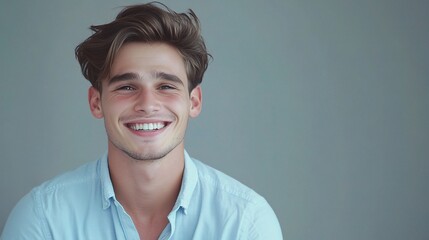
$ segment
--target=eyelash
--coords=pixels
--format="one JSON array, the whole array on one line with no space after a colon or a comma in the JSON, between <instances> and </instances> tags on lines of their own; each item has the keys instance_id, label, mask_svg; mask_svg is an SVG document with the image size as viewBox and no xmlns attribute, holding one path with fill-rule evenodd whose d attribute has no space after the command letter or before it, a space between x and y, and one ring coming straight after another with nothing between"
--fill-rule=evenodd
<instances>
[{"instance_id":1,"label":"eyelash","mask_svg":"<svg viewBox=\"0 0 429 240\"><path fill-rule=\"evenodd\" d=\"M122 86L117 89L118 90L130 91L135 90L135 88L131 86Z\"/></svg>"},{"instance_id":2,"label":"eyelash","mask_svg":"<svg viewBox=\"0 0 429 240\"><path fill-rule=\"evenodd\" d=\"M168 85L162 85L158 88L161 90L176 89L174 86Z\"/></svg>"},{"instance_id":3,"label":"eyelash","mask_svg":"<svg viewBox=\"0 0 429 240\"><path fill-rule=\"evenodd\" d=\"M126 85L127 86L122 86L117 88L117 91L132 91L137 90L134 87ZM168 85L164 84L159 86L159 90L173 90L177 88L171 85Z\"/></svg>"}]
</instances>

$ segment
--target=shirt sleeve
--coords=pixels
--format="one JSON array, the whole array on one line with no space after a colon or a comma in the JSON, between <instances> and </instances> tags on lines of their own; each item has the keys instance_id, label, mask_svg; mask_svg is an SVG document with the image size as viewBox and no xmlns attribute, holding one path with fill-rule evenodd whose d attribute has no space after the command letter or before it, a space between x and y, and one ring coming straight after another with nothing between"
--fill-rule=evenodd
<instances>
[{"instance_id":1,"label":"shirt sleeve","mask_svg":"<svg viewBox=\"0 0 429 240\"><path fill-rule=\"evenodd\" d=\"M266 200L261 197L256 203L249 206L244 216L243 223L244 223L241 227L241 235L240 239L263 240L269 239L272 240L283 240L282 231L278 220L273 210Z\"/></svg>"},{"instance_id":2,"label":"shirt sleeve","mask_svg":"<svg viewBox=\"0 0 429 240\"><path fill-rule=\"evenodd\" d=\"M47 239L43 236L42 225L42 220L40 214L40 209L38 209L37 204L34 197L34 189L33 191L24 196L16 205L10 214L5 225L2 233L0 237L0 240L9 240L13 239L22 240L27 240Z\"/></svg>"}]
</instances>

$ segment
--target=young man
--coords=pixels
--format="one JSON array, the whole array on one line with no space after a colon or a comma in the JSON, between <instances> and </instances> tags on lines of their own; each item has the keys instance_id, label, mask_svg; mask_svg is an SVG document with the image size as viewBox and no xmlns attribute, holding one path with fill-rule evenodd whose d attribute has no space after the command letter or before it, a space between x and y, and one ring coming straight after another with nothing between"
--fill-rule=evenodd
<instances>
[{"instance_id":1,"label":"young man","mask_svg":"<svg viewBox=\"0 0 429 240\"><path fill-rule=\"evenodd\" d=\"M202 103L201 82L208 63L208 54L200 32L198 19L193 12L178 14L159 4L152 3L126 7L112 23L90 27L95 33L76 48L76 54L84 76L92 83L88 95L90 109L95 118L103 118L108 138L108 151L102 158L51 180L35 188L20 201L12 212L4 229L1 239L209 239L282 239L279 223L273 211L264 198L242 184L190 157L184 149L184 138L188 120L199 115Z\"/></svg>"}]
</instances>

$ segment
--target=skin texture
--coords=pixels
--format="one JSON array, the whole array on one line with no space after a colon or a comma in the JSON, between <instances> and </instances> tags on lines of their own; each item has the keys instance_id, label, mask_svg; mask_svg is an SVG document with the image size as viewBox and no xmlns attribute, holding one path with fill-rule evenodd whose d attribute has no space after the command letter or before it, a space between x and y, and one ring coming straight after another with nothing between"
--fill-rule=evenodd
<instances>
[{"instance_id":1,"label":"skin texture","mask_svg":"<svg viewBox=\"0 0 429 240\"><path fill-rule=\"evenodd\" d=\"M184 138L189 118L197 117L201 111L202 97L200 85L189 92L188 87L188 81L183 59L175 48L163 43L128 43L120 49L114 61L108 78L102 81L102 93L91 87L88 92L88 98L91 111L96 118L103 119L108 137L108 150L109 170L117 199L124 207L133 220L141 238L148 239L156 239L168 223L167 216L174 204L180 189L184 166ZM139 131L132 129L145 124L165 125L163 128L150 131Z\"/></svg>"}]
</instances>

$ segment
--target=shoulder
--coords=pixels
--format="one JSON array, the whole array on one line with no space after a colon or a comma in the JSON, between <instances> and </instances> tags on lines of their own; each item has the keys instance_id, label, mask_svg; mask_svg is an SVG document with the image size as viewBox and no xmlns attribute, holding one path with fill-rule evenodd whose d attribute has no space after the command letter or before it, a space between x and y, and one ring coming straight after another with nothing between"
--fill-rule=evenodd
<instances>
[{"instance_id":1,"label":"shoulder","mask_svg":"<svg viewBox=\"0 0 429 240\"><path fill-rule=\"evenodd\" d=\"M97 165L98 161L94 161L83 165L74 170L62 174L49 180L34 188L21 199L15 206L11 212L4 227L1 239L44 239L48 233L45 229L50 214L63 214L67 215L67 205L73 204L78 197L81 198L85 191L87 191L95 181L97 173ZM53 216L57 219L61 219L61 216Z\"/></svg>"},{"instance_id":2,"label":"shoulder","mask_svg":"<svg viewBox=\"0 0 429 240\"><path fill-rule=\"evenodd\" d=\"M61 174L43 183L37 187L33 189L36 193L43 194L47 194L54 191L68 190L71 187L87 184L90 181L92 181L98 177L98 171L97 167L100 161L93 161L80 166L75 169Z\"/></svg>"},{"instance_id":3,"label":"shoulder","mask_svg":"<svg viewBox=\"0 0 429 240\"><path fill-rule=\"evenodd\" d=\"M33 199L39 208L43 209L44 214L48 217L54 217L55 214L61 214L65 215L69 213L68 211L76 211L86 207L89 201L85 201L85 198L96 196L94 193L100 191L100 179L98 171L99 169L100 160L98 161L94 161L83 165L74 170L62 174L52 179L45 182L32 190L31 194Z\"/></svg>"},{"instance_id":4,"label":"shoulder","mask_svg":"<svg viewBox=\"0 0 429 240\"><path fill-rule=\"evenodd\" d=\"M212 167L207 165L196 159L192 159L197 169L198 173L198 179L200 184L205 187L205 189L214 191L218 194L223 194L227 196L243 202L256 203L264 200L262 197L252 189L239 181L224 173Z\"/></svg>"},{"instance_id":5,"label":"shoulder","mask_svg":"<svg viewBox=\"0 0 429 240\"><path fill-rule=\"evenodd\" d=\"M42 223L40 216L40 211L38 211L35 203L33 197L33 190L22 198L20 200L15 206L12 210L9 216L5 225L0 239L44 239L44 235L41 227Z\"/></svg>"},{"instance_id":6,"label":"shoulder","mask_svg":"<svg viewBox=\"0 0 429 240\"><path fill-rule=\"evenodd\" d=\"M224 212L230 218L233 214L237 217L239 232L237 233L240 239L282 239L281 229L277 218L273 210L266 199L249 187L222 172L211 167L195 159L193 159L197 169L200 187L199 188L203 195L208 196L204 201L208 201L216 209L216 215L223 216Z\"/></svg>"}]
</instances>

